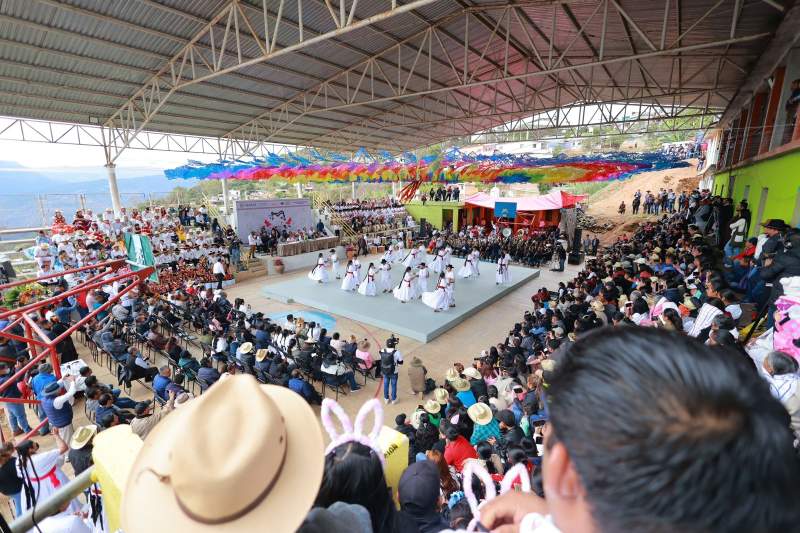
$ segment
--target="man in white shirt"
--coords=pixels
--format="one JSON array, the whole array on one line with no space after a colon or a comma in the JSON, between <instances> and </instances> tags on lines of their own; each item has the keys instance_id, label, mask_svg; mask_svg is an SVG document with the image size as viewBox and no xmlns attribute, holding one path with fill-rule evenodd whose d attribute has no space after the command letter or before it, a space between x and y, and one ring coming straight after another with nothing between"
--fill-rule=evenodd
<instances>
[{"instance_id":1,"label":"man in white shirt","mask_svg":"<svg viewBox=\"0 0 800 533\"><path fill-rule=\"evenodd\" d=\"M212 267L212 272L215 277L217 281L217 289L222 289L222 283L225 277L225 266L223 262L221 257L217 257Z\"/></svg>"}]
</instances>

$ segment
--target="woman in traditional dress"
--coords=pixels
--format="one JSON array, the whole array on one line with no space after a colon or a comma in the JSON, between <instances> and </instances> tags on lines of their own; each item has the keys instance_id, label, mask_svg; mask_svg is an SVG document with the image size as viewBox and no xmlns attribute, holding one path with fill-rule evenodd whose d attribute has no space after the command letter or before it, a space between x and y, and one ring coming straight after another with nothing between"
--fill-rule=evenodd
<instances>
[{"instance_id":1,"label":"woman in traditional dress","mask_svg":"<svg viewBox=\"0 0 800 533\"><path fill-rule=\"evenodd\" d=\"M418 250L415 248L411 248L408 254L403 260L403 265L407 267L412 269L416 267L418 262L417 261Z\"/></svg>"},{"instance_id":2,"label":"woman in traditional dress","mask_svg":"<svg viewBox=\"0 0 800 533\"><path fill-rule=\"evenodd\" d=\"M388 263L393 263L394 261L394 246L393 244L389 244L386 248L386 249L382 257L382 262L384 261Z\"/></svg>"},{"instance_id":3,"label":"woman in traditional dress","mask_svg":"<svg viewBox=\"0 0 800 533\"><path fill-rule=\"evenodd\" d=\"M377 291L375 278L377 271L373 263L370 263L368 267L367 274L366 276L359 286L358 293L365 296L376 296Z\"/></svg>"},{"instance_id":4,"label":"woman in traditional dress","mask_svg":"<svg viewBox=\"0 0 800 533\"><path fill-rule=\"evenodd\" d=\"M418 253L416 258L417 262L418 265L422 263L427 262L427 254L425 246L421 244L418 248Z\"/></svg>"},{"instance_id":5,"label":"woman in traditional dress","mask_svg":"<svg viewBox=\"0 0 800 533\"><path fill-rule=\"evenodd\" d=\"M455 274L453 266L448 264L446 268L445 274L445 278L447 282L447 289L448 301L449 307L455 307L454 289L455 285Z\"/></svg>"},{"instance_id":6,"label":"woman in traditional dress","mask_svg":"<svg viewBox=\"0 0 800 533\"><path fill-rule=\"evenodd\" d=\"M512 280L511 275L509 268L511 258L510 253L506 252L503 259L504 263L503 278L502 283L506 284L510 284Z\"/></svg>"},{"instance_id":7,"label":"woman in traditional dress","mask_svg":"<svg viewBox=\"0 0 800 533\"><path fill-rule=\"evenodd\" d=\"M480 257L480 253L476 247L471 253L472 257L472 267L474 276L480 276L479 265Z\"/></svg>"},{"instance_id":8,"label":"woman in traditional dress","mask_svg":"<svg viewBox=\"0 0 800 533\"><path fill-rule=\"evenodd\" d=\"M310 280L315 281L319 283L326 283L329 281L329 277L328 272L326 266L326 262L324 258L322 253L319 253L317 263L315 267L309 272L308 276Z\"/></svg>"},{"instance_id":9,"label":"woman in traditional dress","mask_svg":"<svg viewBox=\"0 0 800 533\"><path fill-rule=\"evenodd\" d=\"M401 303L405 303L409 301L413 298L413 290L412 285L415 277L412 272L411 268L407 267L401 281L397 287L393 289L393 294L396 299L400 300Z\"/></svg>"},{"instance_id":10,"label":"woman in traditional dress","mask_svg":"<svg viewBox=\"0 0 800 533\"><path fill-rule=\"evenodd\" d=\"M505 275L504 273L507 266L505 262L505 254L499 258L497 262L496 273L496 285L500 285L500 284L504 283Z\"/></svg>"},{"instance_id":11,"label":"woman in traditional dress","mask_svg":"<svg viewBox=\"0 0 800 533\"><path fill-rule=\"evenodd\" d=\"M448 244L445 248L445 253L443 259L443 264L446 265L450 265L453 250L452 249Z\"/></svg>"},{"instance_id":12,"label":"woman in traditional dress","mask_svg":"<svg viewBox=\"0 0 800 533\"><path fill-rule=\"evenodd\" d=\"M432 308L435 312L439 312L448 308L447 280L444 273L440 273L435 289L431 292L425 292L422 296L422 302L426 305Z\"/></svg>"},{"instance_id":13,"label":"woman in traditional dress","mask_svg":"<svg viewBox=\"0 0 800 533\"><path fill-rule=\"evenodd\" d=\"M21 499L21 515L32 507L37 506L41 507L59 488L68 483L69 479L61 469L64 462L64 456L69 448L59 434L57 429L53 428L53 434L57 448L44 452L39 453L39 444L30 440L24 441L17 446L18 461L17 468L19 477L23 480ZM80 504L77 499L72 499L65 510L74 513L80 511Z\"/></svg>"},{"instance_id":14,"label":"woman in traditional dress","mask_svg":"<svg viewBox=\"0 0 800 533\"><path fill-rule=\"evenodd\" d=\"M472 264L472 253L466 255L465 260L463 265L460 269L458 273L459 277L468 278L472 277L474 270Z\"/></svg>"},{"instance_id":15,"label":"woman in traditional dress","mask_svg":"<svg viewBox=\"0 0 800 533\"><path fill-rule=\"evenodd\" d=\"M337 279L341 279L339 272L339 265L338 256L335 249L331 249L329 253L329 259L331 267L331 274Z\"/></svg>"},{"instance_id":16,"label":"woman in traditional dress","mask_svg":"<svg viewBox=\"0 0 800 533\"><path fill-rule=\"evenodd\" d=\"M346 268L346 272L341 285L341 289L348 292L356 290L358 286L358 281L355 275L355 269L353 265L353 261L349 260Z\"/></svg>"},{"instance_id":17,"label":"woman in traditional dress","mask_svg":"<svg viewBox=\"0 0 800 533\"><path fill-rule=\"evenodd\" d=\"M378 284L378 288L382 293L386 293L392 291L392 283L390 271L391 271L391 262L384 258L381 261L379 268Z\"/></svg>"},{"instance_id":18,"label":"woman in traditional dress","mask_svg":"<svg viewBox=\"0 0 800 533\"><path fill-rule=\"evenodd\" d=\"M419 263L419 269L417 275L418 280L416 293L418 297L421 297L423 293L427 292L428 288L429 270L424 262Z\"/></svg>"},{"instance_id":19,"label":"woman in traditional dress","mask_svg":"<svg viewBox=\"0 0 800 533\"><path fill-rule=\"evenodd\" d=\"M445 269L446 264L444 261L445 252L444 248L439 248L439 249L433 262L432 267L433 271L437 273L443 273Z\"/></svg>"}]
</instances>

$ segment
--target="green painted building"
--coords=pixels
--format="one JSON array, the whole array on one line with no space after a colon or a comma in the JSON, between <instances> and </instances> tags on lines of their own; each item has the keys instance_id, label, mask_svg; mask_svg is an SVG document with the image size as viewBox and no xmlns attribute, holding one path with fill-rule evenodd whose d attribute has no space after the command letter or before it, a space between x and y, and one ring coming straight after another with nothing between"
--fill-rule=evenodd
<instances>
[{"instance_id":1,"label":"green painted building","mask_svg":"<svg viewBox=\"0 0 800 533\"><path fill-rule=\"evenodd\" d=\"M405 204L406 209L418 224L423 218L436 229L441 229L451 221L453 224L453 228L458 229L464 222L464 204L461 202L426 202L424 206L420 201L415 201Z\"/></svg>"}]
</instances>

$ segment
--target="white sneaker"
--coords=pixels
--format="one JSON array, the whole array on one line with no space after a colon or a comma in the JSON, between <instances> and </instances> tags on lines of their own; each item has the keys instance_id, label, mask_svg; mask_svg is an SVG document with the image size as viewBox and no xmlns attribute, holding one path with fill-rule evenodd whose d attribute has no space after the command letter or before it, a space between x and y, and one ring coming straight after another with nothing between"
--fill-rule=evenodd
<instances>
[{"instance_id":1,"label":"white sneaker","mask_svg":"<svg viewBox=\"0 0 800 533\"><path fill-rule=\"evenodd\" d=\"M393 404L393 405L398 403L398 400L396 399L394 400L393 401L392 399L391 404Z\"/></svg>"},{"instance_id":2,"label":"white sneaker","mask_svg":"<svg viewBox=\"0 0 800 533\"><path fill-rule=\"evenodd\" d=\"M389 404L389 400L388 398L384 398L384 402L387 406Z\"/></svg>"}]
</instances>

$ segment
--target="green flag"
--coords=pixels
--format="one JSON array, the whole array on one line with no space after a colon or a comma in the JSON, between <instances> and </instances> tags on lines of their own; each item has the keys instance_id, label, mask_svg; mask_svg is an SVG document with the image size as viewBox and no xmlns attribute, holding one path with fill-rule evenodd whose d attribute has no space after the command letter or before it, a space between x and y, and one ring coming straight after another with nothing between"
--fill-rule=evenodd
<instances>
[{"instance_id":1,"label":"green flag","mask_svg":"<svg viewBox=\"0 0 800 533\"><path fill-rule=\"evenodd\" d=\"M147 236L126 232L124 235L125 244L127 252L127 256L130 263L130 267L132 271L137 271L150 266L155 266L155 259L150 241ZM158 282L158 276L155 269L148 279L154 282Z\"/></svg>"}]
</instances>

